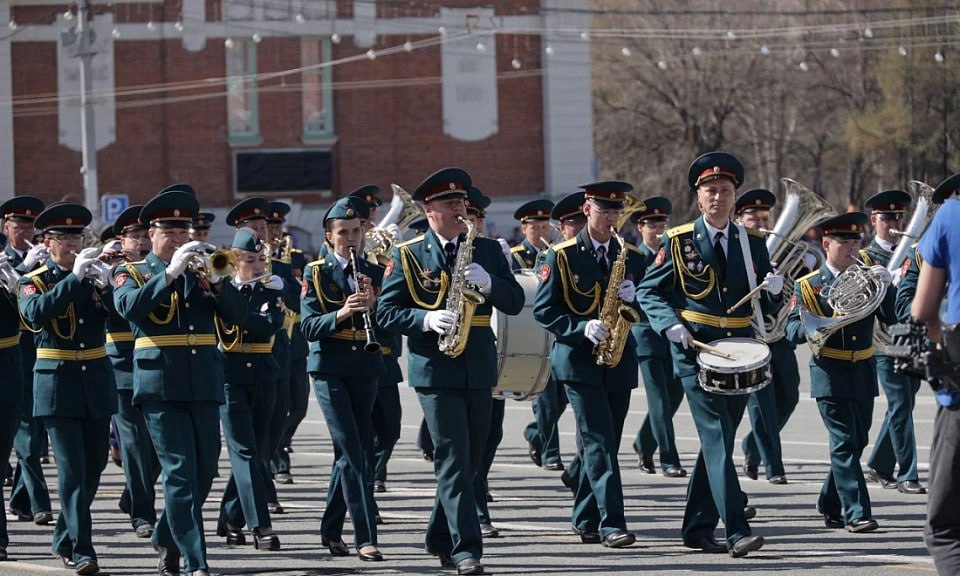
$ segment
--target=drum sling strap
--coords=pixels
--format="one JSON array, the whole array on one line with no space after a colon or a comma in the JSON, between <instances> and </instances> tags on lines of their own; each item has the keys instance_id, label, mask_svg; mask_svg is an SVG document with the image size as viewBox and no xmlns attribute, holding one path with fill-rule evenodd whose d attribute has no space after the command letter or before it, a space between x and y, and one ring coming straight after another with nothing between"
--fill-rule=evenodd
<instances>
[{"instance_id":1,"label":"drum sling strap","mask_svg":"<svg viewBox=\"0 0 960 576\"><path fill-rule=\"evenodd\" d=\"M751 273L751 268L753 263L751 250L749 244L749 239L745 227L739 224L735 224L739 232L740 243L749 290L752 291L757 287L755 273ZM757 327L764 327L763 316L759 304L759 296L757 295L750 299L752 309Z\"/></svg>"}]
</instances>

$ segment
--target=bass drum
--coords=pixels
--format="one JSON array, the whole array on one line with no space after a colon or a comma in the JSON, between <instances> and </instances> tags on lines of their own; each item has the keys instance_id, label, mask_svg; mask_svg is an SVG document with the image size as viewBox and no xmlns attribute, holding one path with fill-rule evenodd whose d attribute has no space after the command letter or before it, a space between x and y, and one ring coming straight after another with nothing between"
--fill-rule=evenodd
<instances>
[{"instance_id":1,"label":"bass drum","mask_svg":"<svg viewBox=\"0 0 960 576\"><path fill-rule=\"evenodd\" d=\"M514 274L524 291L525 303L523 310L517 316L509 316L495 308L491 318L491 327L496 337L498 357L498 380L492 395L497 399L532 400L543 392L550 378L550 367L549 356L554 337L536 322L533 315L533 302L540 280L533 270L522 270Z\"/></svg>"}]
</instances>

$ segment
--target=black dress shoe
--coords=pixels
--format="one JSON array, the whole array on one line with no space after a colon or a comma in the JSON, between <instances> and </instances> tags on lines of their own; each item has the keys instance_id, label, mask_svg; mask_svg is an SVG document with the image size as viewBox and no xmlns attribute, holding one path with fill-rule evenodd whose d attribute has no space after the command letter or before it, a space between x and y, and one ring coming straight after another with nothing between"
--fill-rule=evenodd
<instances>
[{"instance_id":1,"label":"black dress shoe","mask_svg":"<svg viewBox=\"0 0 960 576\"><path fill-rule=\"evenodd\" d=\"M375 550L371 552L364 552L358 549L358 557L361 561L370 562L379 562L385 560L382 554L379 550Z\"/></svg>"},{"instance_id":2,"label":"black dress shoe","mask_svg":"<svg viewBox=\"0 0 960 576\"><path fill-rule=\"evenodd\" d=\"M571 477L566 470L559 476L563 485L575 493L577 489L577 480Z\"/></svg>"},{"instance_id":3,"label":"black dress shoe","mask_svg":"<svg viewBox=\"0 0 960 576\"><path fill-rule=\"evenodd\" d=\"M241 546L246 544L245 536L242 530L229 527L229 526L223 519L218 519L216 531L217 536L225 537L227 546Z\"/></svg>"},{"instance_id":4,"label":"black dress shoe","mask_svg":"<svg viewBox=\"0 0 960 576\"><path fill-rule=\"evenodd\" d=\"M641 471L642 472L648 474L655 474L656 471L652 455L642 454L638 454L638 465Z\"/></svg>"},{"instance_id":5,"label":"black dress shoe","mask_svg":"<svg viewBox=\"0 0 960 576\"><path fill-rule=\"evenodd\" d=\"M499 530L489 523L480 523L480 529L482 538L496 538L500 536Z\"/></svg>"},{"instance_id":6,"label":"black dress shoe","mask_svg":"<svg viewBox=\"0 0 960 576\"><path fill-rule=\"evenodd\" d=\"M748 505L744 507L744 515L746 520L750 520L756 517L757 513L755 507Z\"/></svg>"},{"instance_id":7,"label":"black dress shoe","mask_svg":"<svg viewBox=\"0 0 960 576\"><path fill-rule=\"evenodd\" d=\"M874 482L879 484L884 488L889 489L897 487L897 482L893 477L884 473L878 471L869 467L865 475L865 479L869 482Z\"/></svg>"},{"instance_id":8,"label":"black dress shoe","mask_svg":"<svg viewBox=\"0 0 960 576\"><path fill-rule=\"evenodd\" d=\"M433 462L434 460L434 453L431 451L423 450L421 454L424 460L429 462Z\"/></svg>"},{"instance_id":9,"label":"black dress shoe","mask_svg":"<svg viewBox=\"0 0 960 576\"><path fill-rule=\"evenodd\" d=\"M784 485L788 483L787 478L783 475L776 475L768 479L769 484Z\"/></svg>"},{"instance_id":10,"label":"black dress shoe","mask_svg":"<svg viewBox=\"0 0 960 576\"><path fill-rule=\"evenodd\" d=\"M284 508L279 503L273 502L268 502L267 507L268 511L272 514L281 515L285 513Z\"/></svg>"},{"instance_id":11,"label":"black dress shoe","mask_svg":"<svg viewBox=\"0 0 960 576\"><path fill-rule=\"evenodd\" d=\"M276 551L281 549L281 544L278 535L274 533L266 534L261 534L255 530L253 532L254 548L258 550L263 550Z\"/></svg>"},{"instance_id":12,"label":"black dress shoe","mask_svg":"<svg viewBox=\"0 0 960 576\"><path fill-rule=\"evenodd\" d=\"M744 557L749 553L760 549L764 544L764 538L761 536L747 536L737 541L729 551L730 556L735 558Z\"/></svg>"},{"instance_id":13,"label":"black dress shoe","mask_svg":"<svg viewBox=\"0 0 960 576\"><path fill-rule=\"evenodd\" d=\"M635 534L622 530L618 530L603 538L602 543L603 547L620 548L632 545L636 540Z\"/></svg>"},{"instance_id":14,"label":"black dress shoe","mask_svg":"<svg viewBox=\"0 0 960 576\"><path fill-rule=\"evenodd\" d=\"M51 512L47 511L42 511L37 513L33 516L33 520L34 524L39 525L48 525L53 522L53 516Z\"/></svg>"},{"instance_id":15,"label":"black dress shoe","mask_svg":"<svg viewBox=\"0 0 960 576\"><path fill-rule=\"evenodd\" d=\"M336 541L328 540L325 536L321 536L321 545L327 547L331 555L341 557L350 555L349 549L343 540Z\"/></svg>"},{"instance_id":16,"label":"black dress shoe","mask_svg":"<svg viewBox=\"0 0 960 576\"><path fill-rule=\"evenodd\" d=\"M15 516L19 521L30 520L33 518L29 515L18 509L10 507L9 510L10 515Z\"/></svg>"},{"instance_id":17,"label":"black dress shoe","mask_svg":"<svg viewBox=\"0 0 960 576\"><path fill-rule=\"evenodd\" d=\"M63 556L59 556L62 563L65 568L72 570L76 568L76 564L74 560L70 557Z\"/></svg>"},{"instance_id":18,"label":"black dress shoe","mask_svg":"<svg viewBox=\"0 0 960 576\"><path fill-rule=\"evenodd\" d=\"M599 544L601 540L599 533L595 532L586 531L582 531L575 526L571 526L574 533L580 536L581 542L585 544Z\"/></svg>"},{"instance_id":19,"label":"black dress shoe","mask_svg":"<svg viewBox=\"0 0 960 576\"><path fill-rule=\"evenodd\" d=\"M743 467L743 474L747 477L753 480L758 480L758 464L745 463Z\"/></svg>"},{"instance_id":20,"label":"black dress shoe","mask_svg":"<svg viewBox=\"0 0 960 576\"><path fill-rule=\"evenodd\" d=\"M94 575L100 572L98 564L95 560L88 559L82 561L76 565L75 572L77 575L84 576Z\"/></svg>"},{"instance_id":21,"label":"black dress shoe","mask_svg":"<svg viewBox=\"0 0 960 576\"><path fill-rule=\"evenodd\" d=\"M180 573L180 554L178 549L174 548L159 548L159 559L158 568L160 576L178 576Z\"/></svg>"},{"instance_id":22,"label":"black dress shoe","mask_svg":"<svg viewBox=\"0 0 960 576\"><path fill-rule=\"evenodd\" d=\"M373 486L373 491L376 493L384 493L387 491L385 486L385 482L381 480L375 480Z\"/></svg>"},{"instance_id":23,"label":"black dress shoe","mask_svg":"<svg viewBox=\"0 0 960 576\"><path fill-rule=\"evenodd\" d=\"M457 571L458 575L479 575L484 573L484 569L479 560L471 557L472 558L467 558L457 563Z\"/></svg>"},{"instance_id":24,"label":"black dress shoe","mask_svg":"<svg viewBox=\"0 0 960 576\"><path fill-rule=\"evenodd\" d=\"M6 561L8 557L6 548L0 546L0 561Z\"/></svg>"},{"instance_id":25,"label":"black dress shoe","mask_svg":"<svg viewBox=\"0 0 960 576\"><path fill-rule=\"evenodd\" d=\"M528 455L533 462L536 466L540 467L543 465L539 446L532 442L528 442Z\"/></svg>"},{"instance_id":26,"label":"black dress shoe","mask_svg":"<svg viewBox=\"0 0 960 576\"><path fill-rule=\"evenodd\" d=\"M543 467L545 470L552 471L561 471L565 470L565 465L561 462L558 461L554 462L549 462L544 464Z\"/></svg>"},{"instance_id":27,"label":"black dress shoe","mask_svg":"<svg viewBox=\"0 0 960 576\"><path fill-rule=\"evenodd\" d=\"M700 550L705 553L712 554L722 554L727 553L728 550L726 545L717 542L714 537L710 536L711 537L705 537L698 540L690 541L684 541L683 545L688 548L693 549Z\"/></svg>"},{"instance_id":28,"label":"black dress shoe","mask_svg":"<svg viewBox=\"0 0 960 576\"><path fill-rule=\"evenodd\" d=\"M294 480L290 472L284 471L285 472L280 472L275 475L274 478L277 483L286 485L293 484Z\"/></svg>"},{"instance_id":29,"label":"black dress shoe","mask_svg":"<svg viewBox=\"0 0 960 576\"><path fill-rule=\"evenodd\" d=\"M822 514L825 527L833 529L841 529L845 527L845 524L842 518L829 515L830 514Z\"/></svg>"},{"instance_id":30,"label":"black dress shoe","mask_svg":"<svg viewBox=\"0 0 960 576\"><path fill-rule=\"evenodd\" d=\"M439 559L441 568L452 568L456 567L456 563L453 560L450 554L445 552L440 553L436 554Z\"/></svg>"},{"instance_id":31,"label":"black dress shoe","mask_svg":"<svg viewBox=\"0 0 960 576\"><path fill-rule=\"evenodd\" d=\"M494 502L494 498L490 492L488 490L485 495L486 502L490 503L493 502Z\"/></svg>"},{"instance_id":32,"label":"black dress shoe","mask_svg":"<svg viewBox=\"0 0 960 576\"><path fill-rule=\"evenodd\" d=\"M382 514L376 513L375 516L375 523L378 525L383 525L386 523L381 515Z\"/></svg>"},{"instance_id":33,"label":"black dress shoe","mask_svg":"<svg viewBox=\"0 0 960 576\"><path fill-rule=\"evenodd\" d=\"M851 524L847 525L847 530L852 533L861 533L873 531L879 528L878 524L875 520L867 518L862 518L852 522Z\"/></svg>"},{"instance_id":34,"label":"black dress shoe","mask_svg":"<svg viewBox=\"0 0 960 576\"><path fill-rule=\"evenodd\" d=\"M680 467L669 467L662 472L664 477L673 478L681 478L686 476L687 474L686 470Z\"/></svg>"},{"instance_id":35,"label":"black dress shoe","mask_svg":"<svg viewBox=\"0 0 960 576\"><path fill-rule=\"evenodd\" d=\"M926 494L927 490L918 482L913 480L910 480L897 483L897 489L900 493L909 494Z\"/></svg>"}]
</instances>

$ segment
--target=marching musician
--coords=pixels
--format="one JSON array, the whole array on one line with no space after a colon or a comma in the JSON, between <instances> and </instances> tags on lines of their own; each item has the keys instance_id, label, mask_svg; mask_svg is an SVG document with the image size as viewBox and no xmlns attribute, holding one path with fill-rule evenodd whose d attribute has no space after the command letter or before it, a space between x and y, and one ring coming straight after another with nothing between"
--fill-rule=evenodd
<instances>
[{"instance_id":1,"label":"marching musician","mask_svg":"<svg viewBox=\"0 0 960 576\"><path fill-rule=\"evenodd\" d=\"M207 243L211 227L216 218L215 214L208 212L200 212L192 221L189 230L189 234L190 240Z\"/></svg>"},{"instance_id":2,"label":"marching musician","mask_svg":"<svg viewBox=\"0 0 960 576\"><path fill-rule=\"evenodd\" d=\"M669 342L653 329L644 315L632 329L637 344L636 352L647 400L648 411L633 443L633 448L638 453L640 470L648 474L655 474L653 455L659 447L660 467L664 476L670 478L686 477L687 473L681 464L676 444L672 419L683 399L683 388L679 379L674 377ZM670 200L660 195L642 200L645 208L632 214L630 220L635 224L641 241L636 247L644 258L644 269L648 268L653 262L660 247L672 207Z\"/></svg>"},{"instance_id":3,"label":"marching musician","mask_svg":"<svg viewBox=\"0 0 960 576\"><path fill-rule=\"evenodd\" d=\"M551 236L550 218L554 203L547 199L537 199L525 203L518 207L514 214L514 219L519 221L524 238L521 243L511 248L512 266L513 271L533 268L538 253L550 247L548 241Z\"/></svg>"},{"instance_id":4,"label":"marching musician","mask_svg":"<svg viewBox=\"0 0 960 576\"><path fill-rule=\"evenodd\" d=\"M4 293L0 300L0 368L5 376L0 387L0 453L6 457L4 464L8 461L20 420L20 413L23 406L24 387L22 381L23 375L20 345L20 323L16 296L19 290L14 273L4 272L5 279L1 288ZM0 486L0 561L7 561L9 540L7 529L4 488ZM5 234L0 233L0 245L6 250L8 239ZM4 264L4 269L13 270L13 265Z\"/></svg>"},{"instance_id":5,"label":"marching musician","mask_svg":"<svg viewBox=\"0 0 960 576\"><path fill-rule=\"evenodd\" d=\"M673 343L672 352L675 373L681 380L702 443L690 480L682 531L683 545L708 553L728 553L734 557L741 557L764 546L763 537L753 535L747 520L757 512L746 504L746 497L740 488L732 453L737 426L742 418L746 402L746 396L716 394L702 389L698 383L698 366L693 341L707 342L730 337L752 337L750 302L729 314L726 310L745 296L752 286L767 282L761 301L762 308L768 312L782 289L782 277L773 274L763 239L759 234L731 223L736 191L743 182L743 166L734 156L723 152L711 152L698 157L689 168L688 181L702 215L694 221L668 230L655 260L640 286L638 298L653 328ZM713 533L722 519L726 530L726 544L717 543Z\"/></svg>"},{"instance_id":6,"label":"marching musician","mask_svg":"<svg viewBox=\"0 0 960 576\"><path fill-rule=\"evenodd\" d=\"M836 331L827 338L818 355L813 355L810 360L811 396L816 399L818 408L829 435L831 467L822 486L817 506L827 528L844 528L853 533L869 532L877 529L878 523L873 519L869 495L860 462L861 454L867 443L875 398L878 393L873 341L874 318L892 324L894 313L894 291L886 288L892 277L883 265L876 264L860 272L873 275L886 292L876 311ZM835 313L824 293L835 299L846 295L834 293L836 278L850 267L857 266L857 254L869 218L861 212L850 212L828 219L821 224L825 260L820 269L796 281L791 304L791 312L787 328L787 338L796 343L806 342L809 336L804 327L801 314L824 318L832 317Z\"/></svg>"},{"instance_id":7,"label":"marching musician","mask_svg":"<svg viewBox=\"0 0 960 576\"><path fill-rule=\"evenodd\" d=\"M45 479L41 461L46 431L40 419L33 415L33 374L36 357L34 338L28 327L21 322L20 329L22 337L20 345L23 391L19 426L14 438L14 447L17 457L9 503L10 514L26 519L32 519L37 525L47 525L53 521L49 492ZM29 273L43 264L49 253L42 239L36 240L35 218L44 210L44 202L31 196L16 196L0 205L0 212L3 218L3 231L9 239L3 252L18 274Z\"/></svg>"},{"instance_id":8,"label":"marching musician","mask_svg":"<svg viewBox=\"0 0 960 576\"><path fill-rule=\"evenodd\" d=\"M383 205L383 200L379 197L380 187L376 185L369 184L360 186L351 192L348 196L358 198L368 205L367 215L364 219L363 223L364 233L376 227L378 222L376 218L378 208Z\"/></svg>"},{"instance_id":9,"label":"marching musician","mask_svg":"<svg viewBox=\"0 0 960 576\"><path fill-rule=\"evenodd\" d=\"M80 204L59 203L50 206L37 216L35 226L42 231L49 254L46 264L21 277L19 284L19 308L23 321L35 335L37 360L35 365L33 414L44 419L57 459L61 510L53 535L53 551L67 567L82 575L99 573L97 555L92 542L92 522L90 510L107 458L110 416L117 411L117 396L112 367L106 356L104 327L108 309L102 301L112 296L108 279L103 277L101 287L96 287L88 277L97 261L96 248L81 249L84 228L92 221L92 213Z\"/></svg>"},{"instance_id":10,"label":"marching musician","mask_svg":"<svg viewBox=\"0 0 960 576\"><path fill-rule=\"evenodd\" d=\"M146 538L152 536L157 520L155 501L155 485L162 471L143 414L133 403L134 387L134 340L129 321L118 314L110 301L108 308L112 312L107 320L106 337L106 349L112 365L118 394L118 410L113 419L119 440L119 448L125 479L125 485L119 507L129 516L137 537ZM119 255L125 263L141 261L150 252L151 246L147 226L140 223L139 218L143 205L135 205L127 208L119 215L113 225L113 236L121 239ZM105 247L104 252L112 252Z\"/></svg>"},{"instance_id":11,"label":"marching musician","mask_svg":"<svg viewBox=\"0 0 960 576\"><path fill-rule=\"evenodd\" d=\"M437 493L425 540L427 552L439 556L443 568L456 566L459 574L481 574L483 545L476 510L476 495L472 484L481 459L491 419L492 391L497 379L497 354L489 317L494 307L512 316L523 310L523 289L514 278L497 242L476 236L468 247L464 236L466 209L464 201L471 178L460 168L444 168L425 179L412 196L423 204L430 229L423 235L394 248L384 276L384 286L376 316L382 327L407 335L409 380L416 390L433 440ZM462 289L471 286L484 297L467 323L458 310L446 308L448 298L463 299ZM442 338L453 355L462 347L461 354L448 356L439 346ZM458 251L472 252L472 258L458 258Z\"/></svg>"},{"instance_id":12,"label":"marching musician","mask_svg":"<svg viewBox=\"0 0 960 576\"><path fill-rule=\"evenodd\" d=\"M599 365L595 350L605 339L613 338L616 318L599 318L614 290L619 305L630 307L638 315L635 284L644 274L642 258L636 248L619 238L613 239L613 227L622 213L625 195L634 188L625 182L597 182L583 186L585 201L582 209L587 219L586 226L576 237L553 246L538 271L541 282L534 301L534 315L538 323L556 336L556 344L551 351L551 370L556 381L563 384L575 415L581 444L579 455L582 462L572 513L572 524L584 543L601 543L605 546L617 548L634 544L636 535L627 531L619 466L617 456L632 389L637 387L638 369L634 338L626 327L623 342L625 353L611 360L612 365ZM622 280L613 275L621 265Z\"/></svg>"},{"instance_id":13,"label":"marching musician","mask_svg":"<svg viewBox=\"0 0 960 576\"><path fill-rule=\"evenodd\" d=\"M919 482L916 442L913 419L915 398L920 386L920 380L894 372L894 358L878 352L875 357L877 372L886 397L888 406L872 452L867 462L867 478L886 488L896 488L899 492L907 494L925 494L926 490ZM865 204L870 211L870 223L875 233L870 246L860 251L860 259L869 266L876 264L887 266L900 241L909 242L910 238L903 238L895 232L902 230L907 209L911 202L910 194L900 190L886 190L869 197ZM895 464L900 473L894 477Z\"/></svg>"},{"instance_id":14,"label":"marching musician","mask_svg":"<svg viewBox=\"0 0 960 576\"><path fill-rule=\"evenodd\" d=\"M310 263L305 270L306 283L301 308L303 333L310 345L308 370L334 446L335 461L332 468L325 511L321 520L321 541L333 556L348 556L349 550L342 537L345 514L349 511L359 558L364 561L380 561L384 559L378 548L373 496L365 474L366 464L365 447L369 439L372 409L379 379L385 371L380 348L368 349L370 335L367 323L375 309L383 268L364 259L362 249L363 232L359 208L367 209L364 201L356 197L345 197L334 203L324 216L325 237L331 248L325 258Z\"/></svg>"},{"instance_id":15,"label":"marching musician","mask_svg":"<svg viewBox=\"0 0 960 576\"><path fill-rule=\"evenodd\" d=\"M203 244L188 241L188 229L199 208L196 198L181 189L160 193L143 206L138 220L148 228L153 250L143 260L114 269L114 297L117 311L130 322L134 337L134 404L141 408L163 470L164 509L159 518L151 541L160 554L160 576L179 574L181 555L185 570L196 576L209 576L201 510L216 474L220 451L219 406L225 402L222 354L217 348L215 316L235 325L246 318L246 304L238 289L207 265L196 266L203 258Z\"/></svg>"},{"instance_id":16,"label":"marching musician","mask_svg":"<svg viewBox=\"0 0 960 576\"><path fill-rule=\"evenodd\" d=\"M266 273L268 256L261 241L253 231L243 227L235 233L231 248L235 261L235 276L232 280L246 302L247 313L242 322L235 323L214 319L220 334L220 346L224 353L225 401L219 408L220 418L230 457L231 469L228 486L233 486L233 493L221 501L218 534L226 537L227 545L245 544L242 528L245 524L252 530L255 549L276 551L280 549L280 538L273 532L268 503L267 483L270 456L273 451L270 426L276 413L273 408L277 395L277 375L280 371L272 352L274 338L283 325L283 281L278 275Z\"/></svg>"},{"instance_id":17,"label":"marching musician","mask_svg":"<svg viewBox=\"0 0 960 576\"><path fill-rule=\"evenodd\" d=\"M767 480L772 484L787 484L782 456L780 432L799 401L799 370L795 353L795 346L783 338L775 342L767 342L771 353L771 383L748 396L747 409L751 423L751 431L744 437L741 446L744 456L744 474L754 480L758 479L760 462L764 463ZM738 198L735 205L737 218L742 225L753 230L772 230L770 210L776 203L776 197L768 190L759 188L747 191Z\"/></svg>"}]
</instances>

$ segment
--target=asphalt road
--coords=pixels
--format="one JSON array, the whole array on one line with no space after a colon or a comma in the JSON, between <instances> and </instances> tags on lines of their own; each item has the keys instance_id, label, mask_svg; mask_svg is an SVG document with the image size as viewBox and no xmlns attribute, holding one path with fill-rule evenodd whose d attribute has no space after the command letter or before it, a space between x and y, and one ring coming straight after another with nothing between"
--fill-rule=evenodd
<instances>
[{"instance_id":1,"label":"asphalt road","mask_svg":"<svg viewBox=\"0 0 960 576\"><path fill-rule=\"evenodd\" d=\"M489 574L655 574L774 573L878 576L936 572L921 539L927 497L906 495L871 484L874 513L881 530L860 535L825 528L815 510L816 496L828 466L827 436L809 392L806 349L801 348L802 402L782 435L789 484L782 486L741 478L742 486L760 513L750 525L768 541L763 549L742 559L696 553L681 547L680 530L687 480L640 474L630 445L646 411L642 387L633 393L620 454L629 528L637 533L639 542L630 548L615 550L580 543L569 527L571 497L556 473L538 469L530 462L521 430L531 418L530 403L510 401L507 405L504 438L489 479L495 499L490 510L502 537L486 541L483 561ZM404 410L402 438L392 458L386 494L377 495L386 523L379 530L380 547L387 562L362 564L355 556L334 559L320 545L318 528L333 451L319 407L312 398L307 418L294 441L294 484L279 487L286 513L273 518L283 549L276 553L254 551L252 545L229 549L214 533L217 505L229 467L225 448L221 453L220 476L204 509L210 563L213 573L301 575L332 574L449 574L455 572L440 569L437 560L423 552L423 534L432 504L434 489L432 465L422 460L414 442L421 414L415 393L404 385L401 392ZM116 505L124 481L120 468L108 464L94 507L94 539L103 573L117 575L156 574L156 556L148 542L137 538ZM11 561L0 564L1 576L16 576L46 572L68 573L50 553L51 528L9 519ZM926 482L935 403L928 388L922 388L915 412L922 483ZM675 420L679 447L685 468L692 468L699 443L685 402ZM574 425L569 409L561 421L561 448L568 461L574 447ZM886 404L882 395L876 402L871 440L879 430ZM55 462L46 468L51 491L56 499ZM344 538L350 545L351 529L348 523Z\"/></svg>"}]
</instances>

